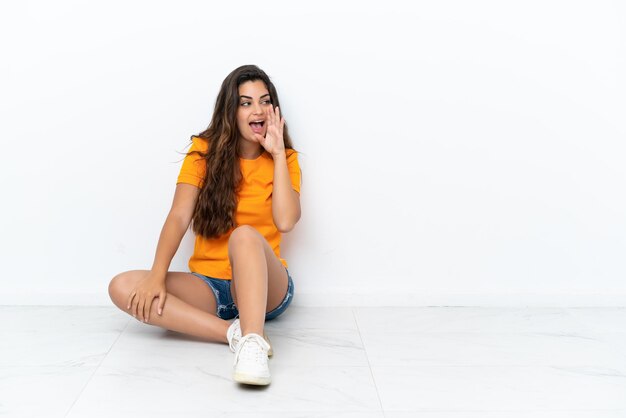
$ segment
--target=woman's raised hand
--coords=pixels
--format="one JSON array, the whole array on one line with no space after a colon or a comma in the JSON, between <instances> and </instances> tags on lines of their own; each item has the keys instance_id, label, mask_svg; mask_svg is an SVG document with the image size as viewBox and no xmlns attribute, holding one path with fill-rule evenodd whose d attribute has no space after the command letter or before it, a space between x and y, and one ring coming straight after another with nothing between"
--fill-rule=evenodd
<instances>
[{"instance_id":1,"label":"woman's raised hand","mask_svg":"<svg viewBox=\"0 0 626 418\"><path fill-rule=\"evenodd\" d=\"M273 157L281 154L285 152L283 136L283 130L285 122L284 118L281 118L279 109L277 106L274 110L272 106L268 106L266 112L266 117L265 122L267 126L265 137L255 133L255 137L265 150L269 152Z\"/></svg>"},{"instance_id":2,"label":"woman's raised hand","mask_svg":"<svg viewBox=\"0 0 626 418\"><path fill-rule=\"evenodd\" d=\"M127 308L134 317L144 322L148 322L149 320L151 306L155 297L159 297L158 314L161 316L166 296L165 275L150 271L144 278L139 281L134 289L130 293L127 304Z\"/></svg>"}]
</instances>

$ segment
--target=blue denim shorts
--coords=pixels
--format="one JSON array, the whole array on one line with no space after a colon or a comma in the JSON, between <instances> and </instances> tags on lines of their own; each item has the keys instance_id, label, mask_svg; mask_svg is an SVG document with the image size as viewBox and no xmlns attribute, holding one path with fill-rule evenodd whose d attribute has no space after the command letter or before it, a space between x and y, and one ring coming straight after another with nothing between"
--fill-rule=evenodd
<instances>
[{"instance_id":1,"label":"blue denim shorts","mask_svg":"<svg viewBox=\"0 0 626 418\"><path fill-rule=\"evenodd\" d=\"M233 300L230 290L231 280L215 278L203 275L199 273L192 272L192 274L202 279L212 290L215 295L217 303L217 311L216 313L219 318L227 320L235 318L239 316L238 310ZM266 321L274 319L285 311L292 301L294 292L294 286L292 278L286 268L288 276L288 289L285 297L279 306L271 311L266 313L265 319Z\"/></svg>"}]
</instances>

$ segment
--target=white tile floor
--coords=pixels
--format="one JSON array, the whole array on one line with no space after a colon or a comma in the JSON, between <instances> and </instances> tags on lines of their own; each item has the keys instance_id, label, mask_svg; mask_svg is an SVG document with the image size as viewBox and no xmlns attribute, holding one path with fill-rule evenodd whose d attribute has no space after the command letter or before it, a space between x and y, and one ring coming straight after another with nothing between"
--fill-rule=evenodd
<instances>
[{"instance_id":1,"label":"white tile floor","mask_svg":"<svg viewBox=\"0 0 626 418\"><path fill-rule=\"evenodd\" d=\"M273 383L266 387L241 386L231 380L232 354L225 344L210 343L139 322L113 307L22 307L0 306L0 417L244 417L435 418L517 418L522 417L577 418L626 417L626 308L353 308L308 308L292 306L284 315L265 325L276 354L270 361Z\"/></svg>"}]
</instances>

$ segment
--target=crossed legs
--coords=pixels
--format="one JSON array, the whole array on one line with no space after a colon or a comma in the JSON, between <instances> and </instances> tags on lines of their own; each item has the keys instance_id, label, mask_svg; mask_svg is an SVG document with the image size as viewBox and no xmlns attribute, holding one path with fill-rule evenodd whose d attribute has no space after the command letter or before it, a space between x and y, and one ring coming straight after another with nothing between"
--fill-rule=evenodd
<instances>
[{"instance_id":1,"label":"crossed legs","mask_svg":"<svg viewBox=\"0 0 626 418\"><path fill-rule=\"evenodd\" d=\"M251 226L240 226L233 231L229 240L228 249L233 275L231 286L231 294L240 314L240 323L243 335L253 332L263 336L265 313L271 311L281 303L287 293L288 281L286 270L263 236ZM209 287L199 278L189 273L177 272L168 272L165 281L167 293L162 315L157 314L158 297L152 303L148 324L195 336L205 340L227 343L226 332L231 322L217 317L215 296ZM109 294L115 305L125 312L132 314L126 307L128 296L138 281L145 277L147 270L135 270L122 273L114 277L109 284Z\"/></svg>"}]
</instances>

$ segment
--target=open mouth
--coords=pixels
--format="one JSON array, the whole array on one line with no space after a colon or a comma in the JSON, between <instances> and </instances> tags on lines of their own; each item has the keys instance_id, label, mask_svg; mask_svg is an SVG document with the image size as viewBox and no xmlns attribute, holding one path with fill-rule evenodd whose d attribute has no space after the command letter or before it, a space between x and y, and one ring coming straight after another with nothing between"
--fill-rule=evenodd
<instances>
[{"instance_id":1,"label":"open mouth","mask_svg":"<svg viewBox=\"0 0 626 418\"><path fill-rule=\"evenodd\" d=\"M256 121L250 123L251 129L256 133L261 133L263 129L264 123L264 121Z\"/></svg>"}]
</instances>

